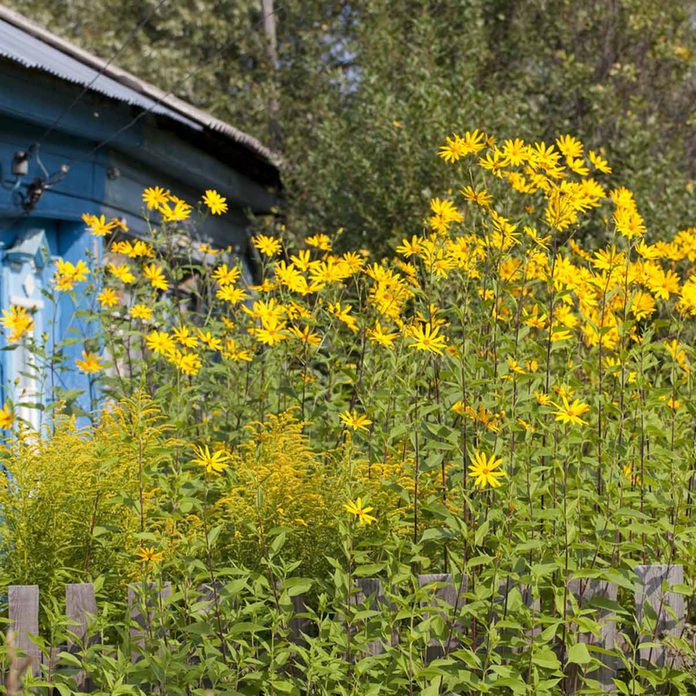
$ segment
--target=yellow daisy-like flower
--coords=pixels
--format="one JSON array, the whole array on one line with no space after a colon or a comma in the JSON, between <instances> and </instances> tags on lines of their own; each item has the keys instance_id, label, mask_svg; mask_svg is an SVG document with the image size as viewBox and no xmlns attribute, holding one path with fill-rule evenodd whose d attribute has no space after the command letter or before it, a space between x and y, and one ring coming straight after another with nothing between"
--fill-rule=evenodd
<instances>
[{"instance_id":1,"label":"yellow daisy-like flower","mask_svg":"<svg viewBox=\"0 0 696 696\"><path fill-rule=\"evenodd\" d=\"M153 263L152 263L145 266L143 270L143 274L150 282L152 287L166 292L169 288L169 284L165 277L161 267Z\"/></svg>"},{"instance_id":2,"label":"yellow daisy-like flower","mask_svg":"<svg viewBox=\"0 0 696 696\"><path fill-rule=\"evenodd\" d=\"M145 189L142 196L143 201L146 205L148 210L159 209L166 205L168 203L170 195L168 191L158 186L153 187L149 187Z\"/></svg>"},{"instance_id":3,"label":"yellow daisy-like flower","mask_svg":"<svg viewBox=\"0 0 696 696\"><path fill-rule=\"evenodd\" d=\"M345 510L349 513L356 516L361 525L368 525L376 521L376 517L368 514L375 508L368 506L363 506L363 502L361 497L358 497L355 501L349 500L344 506Z\"/></svg>"},{"instance_id":4,"label":"yellow daisy-like flower","mask_svg":"<svg viewBox=\"0 0 696 696\"><path fill-rule=\"evenodd\" d=\"M96 373L103 369L102 358L94 352L82 351L82 359L77 359L75 363L79 370L88 375Z\"/></svg>"},{"instance_id":5,"label":"yellow daisy-like flower","mask_svg":"<svg viewBox=\"0 0 696 696\"><path fill-rule=\"evenodd\" d=\"M317 234L312 236L307 237L305 241L309 245L314 247L320 250L327 251L331 251L332 246L330 238L325 234Z\"/></svg>"},{"instance_id":6,"label":"yellow daisy-like flower","mask_svg":"<svg viewBox=\"0 0 696 696\"><path fill-rule=\"evenodd\" d=\"M553 404L556 409L555 420L564 424L569 423L576 425L588 424L581 417L590 410L590 406L576 399L571 404L566 396L561 395L563 405Z\"/></svg>"},{"instance_id":7,"label":"yellow daisy-like flower","mask_svg":"<svg viewBox=\"0 0 696 696\"><path fill-rule=\"evenodd\" d=\"M220 473L229 466L230 455L222 450L215 450L212 454L207 444L202 446L193 445L192 448L196 456L192 461L196 464L205 468L207 473Z\"/></svg>"},{"instance_id":8,"label":"yellow daisy-like flower","mask_svg":"<svg viewBox=\"0 0 696 696\"><path fill-rule=\"evenodd\" d=\"M101 306L104 307L110 308L118 304L119 300L119 297L115 290L110 288L106 288L96 297Z\"/></svg>"},{"instance_id":9,"label":"yellow daisy-like flower","mask_svg":"<svg viewBox=\"0 0 696 696\"><path fill-rule=\"evenodd\" d=\"M194 348L198 343L198 338L194 335L191 332L187 326L183 325L184 326L177 327L173 329L174 338L175 338L177 342L187 348Z\"/></svg>"},{"instance_id":10,"label":"yellow daisy-like flower","mask_svg":"<svg viewBox=\"0 0 696 696\"><path fill-rule=\"evenodd\" d=\"M340 419L346 427L350 427L354 430L361 430L368 431L368 427L373 422L364 415L359 415L356 410L351 411L347 410L339 415Z\"/></svg>"},{"instance_id":11,"label":"yellow daisy-like flower","mask_svg":"<svg viewBox=\"0 0 696 696\"><path fill-rule=\"evenodd\" d=\"M175 350L176 348L175 342L168 332L155 330L149 333L145 338L147 348L157 354L166 355Z\"/></svg>"},{"instance_id":12,"label":"yellow daisy-like flower","mask_svg":"<svg viewBox=\"0 0 696 696\"><path fill-rule=\"evenodd\" d=\"M230 303L235 304L248 298L247 292L241 288L233 287L230 283L219 288L216 293L217 298Z\"/></svg>"},{"instance_id":13,"label":"yellow daisy-like flower","mask_svg":"<svg viewBox=\"0 0 696 696\"><path fill-rule=\"evenodd\" d=\"M140 546L136 552L138 556L143 562L150 563L156 563L160 562L163 558L163 553L155 551L154 547L148 547Z\"/></svg>"},{"instance_id":14,"label":"yellow daisy-like flower","mask_svg":"<svg viewBox=\"0 0 696 696\"><path fill-rule=\"evenodd\" d=\"M373 329L368 329L367 335L370 342L389 348L393 347L395 341L398 337L398 333L394 332L390 332L383 327L379 321L377 321Z\"/></svg>"},{"instance_id":15,"label":"yellow daisy-like flower","mask_svg":"<svg viewBox=\"0 0 696 696\"><path fill-rule=\"evenodd\" d=\"M87 213L82 215L83 222L85 222L89 231L96 236L104 236L113 231L117 227L122 227L121 221L113 220L107 223L104 215L98 216Z\"/></svg>"},{"instance_id":16,"label":"yellow daisy-like flower","mask_svg":"<svg viewBox=\"0 0 696 696\"><path fill-rule=\"evenodd\" d=\"M6 402L0 410L0 429L10 429L14 423L15 418L13 413L7 402Z\"/></svg>"},{"instance_id":17,"label":"yellow daisy-like flower","mask_svg":"<svg viewBox=\"0 0 696 696\"><path fill-rule=\"evenodd\" d=\"M211 189L206 191L202 198L202 199L213 215L219 215L228 211L227 199L219 194L217 191Z\"/></svg>"},{"instance_id":18,"label":"yellow daisy-like flower","mask_svg":"<svg viewBox=\"0 0 696 696\"><path fill-rule=\"evenodd\" d=\"M281 242L277 239L266 235L258 234L252 240L254 245L264 256L272 257L279 253L282 248Z\"/></svg>"},{"instance_id":19,"label":"yellow daisy-like flower","mask_svg":"<svg viewBox=\"0 0 696 696\"><path fill-rule=\"evenodd\" d=\"M235 283L241 275L241 270L236 266L228 268L227 264L219 265L212 274L212 278L217 281L221 285L227 285Z\"/></svg>"},{"instance_id":20,"label":"yellow daisy-like flower","mask_svg":"<svg viewBox=\"0 0 696 696\"><path fill-rule=\"evenodd\" d=\"M134 319L147 320L151 319L153 314L153 310L145 305L141 304L135 304L131 309L130 315Z\"/></svg>"},{"instance_id":21,"label":"yellow daisy-like flower","mask_svg":"<svg viewBox=\"0 0 696 696\"><path fill-rule=\"evenodd\" d=\"M3 317L0 321L1 326L12 330L7 340L12 343L19 341L26 334L33 330L34 326L33 320L26 308L16 305L11 305L10 310L2 310Z\"/></svg>"},{"instance_id":22,"label":"yellow daisy-like flower","mask_svg":"<svg viewBox=\"0 0 696 696\"><path fill-rule=\"evenodd\" d=\"M443 351L446 346L446 338L439 334L440 328L436 326L432 327L430 323L426 323L413 328L410 333L410 337L414 342L409 344L409 348L415 349L440 355L442 355Z\"/></svg>"},{"instance_id":23,"label":"yellow daisy-like flower","mask_svg":"<svg viewBox=\"0 0 696 696\"><path fill-rule=\"evenodd\" d=\"M488 486L495 488L501 485L499 479L508 475L503 471L497 469L502 463L502 458L498 459L492 453L489 458L481 450L475 450L471 459L472 463L469 467L468 471L470 476L474 478L475 485L481 488Z\"/></svg>"},{"instance_id":24,"label":"yellow daisy-like flower","mask_svg":"<svg viewBox=\"0 0 696 696\"><path fill-rule=\"evenodd\" d=\"M53 280L55 286L58 291L72 291L75 283L84 281L89 273L89 269L84 261L80 260L74 265L59 258L56 262L56 270Z\"/></svg>"},{"instance_id":25,"label":"yellow daisy-like flower","mask_svg":"<svg viewBox=\"0 0 696 696\"><path fill-rule=\"evenodd\" d=\"M135 278L128 264L118 264L109 263L107 267L109 272L125 284L129 284L133 282Z\"/></svg>"}]
</instances>

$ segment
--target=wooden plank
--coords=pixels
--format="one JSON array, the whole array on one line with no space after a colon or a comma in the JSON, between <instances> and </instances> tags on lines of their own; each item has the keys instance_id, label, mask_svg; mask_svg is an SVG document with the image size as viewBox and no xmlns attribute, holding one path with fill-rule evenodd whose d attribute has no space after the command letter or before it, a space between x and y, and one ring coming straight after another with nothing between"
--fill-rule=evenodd
<instances>
[{"instance_id":1,"label":"wooden plank","mask_svg":"<svg viewBox=\"0 0 696 696\"><path fill-rule=\"evenodd\" d=\"M365 604L369 599L369 608L377 612L385 602L381 580L378 578L356 578L356 584L358 591L351 600L357 605ZM367 645L367 652L371 655L377 655L385 652L384 643L380 640L375 641L370 641Z\"/></svg>"},{"instance_id":2,"label":"wooden plank","mask_svg":"<svg viewBox=\"0 0 696 696\"><path fill-rule=\"evenodd\" d=\"M15 646L31 660L31 668L34 675L39 674L41 659L41 653L39 647L31 640L30 636L37 636L39 632L39 589L37 585L10 585L8 589L8 605L10 628L15 633Z\"/></svg>"},{"instance_id":3,"label":"wooden plank","mask_svg":"<svg viewBox=\"0 0 696 696\"><path fill-rule=\"evenodd\" d=\"M132 662L139 660L138 653L142 651L146 644L147 637L161 639L163 635L154 635L152 624L156 608L168 599L171 595L171 582L166 582L160 591L156 593L156 583L150 583L144 588L142 583L131 583L128 587L128 602L131 625L130 629L132 650L131 657ZM143 597L143 588L148 596Z\"/></svg>"},{"instance_id":4,"label":"wooden plank","mask_svg":"<svg viewBox=\"0 0 696 696\"><path fill-rule=\"evenodd\" d=\"M467 590L467 579L464 575L458 586L454 583L451 574L422 574L417 577L420 587L437 584L430 606L442 608L440 613L450 632L450 637L446 646L442 641L433 639L426 650L426 662L430 662L458 648L459 640L462 630L461 626L456 624L454 615L464 602L464 594Z\"/></svg>"},{"instance_id":5,"label":"wooden plank","mask_svg":"<svg viewBox=\"0 0 696 696\"><path fill-rule=\"evenodd\" d=\"M568 588L577 601L578 609L582 610L591 608L595 599L602 599L616 602L617 598L618 586L614 583L592 578L571 579L568 583ZM616 622L613 614L610 610L602 607L596 607L596 613L591 618L601 624L600 636L585 632L579 632L577 625L571 623L571 630L578 635L578 641L607 650L614 650L618 642L619 635ZM617 657L600 654L595 654L602 662L602 667L587 673L587 677L599 682L603 691L610 693L616 693L616 688L612 678L617 676L620 663ZM566 693L576 693L578 688L582 687L582 669L577 665L570 665L566 683Z\"/></svg>"},{"instance_id":6,"label":"wooden plank","mask_svg":"<svg viewBox=\"0 0 696 696\"><path fill-rule=\"evenodd\" d=\"M97 606L93 583L66 584L66 616L70 624L69 629L72 635L68 639L68 651L72 653L78 652L86 648L94 639L87 639L88 628L92 620L97 614ZM77 687L81 690L89 688L87 673L82 671L74 676Z\"/></svg>"},{"instance_id":7,"label":"wooden plank","mask_svg":"<svg viewBox=\"0 0 696 696\"><path fill-rule=\"evenodd\" d=\"M93 583L66 584L66 614L71 626L69 631L73 634L68 640L68 647L84 643L90 622L97 614L97 606Z\"/></svg>"},{"instance_id":8,"label":"wooden plank","mask_svg":"<svg viewBox=\"0 0 696 696\"><path fill-rule=\"evenodd\" d=\"M646 609L649 605L656 616L653 627L649 634L641 636L640 642L661 642L663 638L668 636L681 637L685 628L686 605L684 595L668 591L673 585L683 583L683 565L656 564L652 565L638 565L634 570L639 579L635 594L635 604L638 621L647 620ZM657 647L644 647L640 649L640 660L658 666L682 667L681 660L664 646Z\"/></svg>"},{"instance_id":9,"label":"wooden plank","mask_svg":"<svg viewBox=\"0 0 696 696\"><path fill-rule=\"evenodd\" d=\"M527 585L519 585L509 577L499 582L497 596L491 599L492 605L491 609L492 615L491 619L493 623L508 618L510 597L513 592L518 592L523 605L530 611L531 626L522 634L526 640L526 646L518 645L507 648L501 646L500 654L503 662L514 660L514 656L520 655L526 650L530 650L531 643L542 632L541 624L534 624L534 617L541 613L541 606L539 598L534 598L531 587ZM505 643L509 643L515 636L513 629L503 628L502 633ZM483 632L482 634L479 640L483 640ZM484 626L484 631L488 628Z\"/></svg>"},{"instance_id":10,"label":"wooden plank","mask_svg":"<svg viewBox=\"0 0 696 696\"><path fill-rule=\"evenodd\" d=\"M289 622L289 626L290 640L297 645L304 645L306 642L303 636L309 629L310 622L307 617L302 616L307 610L304 594L299 594L291 597L293 615Z\"/></svg>"}]
</instances>

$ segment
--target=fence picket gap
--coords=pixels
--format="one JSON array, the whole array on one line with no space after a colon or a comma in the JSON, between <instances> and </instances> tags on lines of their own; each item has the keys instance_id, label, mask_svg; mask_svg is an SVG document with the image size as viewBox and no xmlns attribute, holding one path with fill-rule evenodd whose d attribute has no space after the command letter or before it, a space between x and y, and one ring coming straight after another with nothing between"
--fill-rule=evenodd
<instances>
[{"instance_id":1,"label":"fence picket gap","mask_svg":"<svg viewBox=\"0 0 696 696\"><path fill-rule=\"evenodd\" d=\"M41 658L40 648L30 640L30 635L38 635L39 629L39 589L37 585L10 585L8 589L8 610L10 622L10 629L15 632L15 646L32 659L32 671L35 676L39 673Z\"/></svg>"}]
</instances>

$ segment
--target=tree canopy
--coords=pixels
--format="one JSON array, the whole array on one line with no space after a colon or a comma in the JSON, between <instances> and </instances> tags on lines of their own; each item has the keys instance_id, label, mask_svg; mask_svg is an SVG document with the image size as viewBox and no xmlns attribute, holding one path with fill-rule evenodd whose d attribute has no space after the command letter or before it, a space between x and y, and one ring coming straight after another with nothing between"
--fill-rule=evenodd
<instances>
[{"instance_id":1,"label":"tree canopy","mask_svg":"<svg viewBox=\"0 0 696 696\"><path fill-rule=\"evenodd\" d=\"M445 164L434 157L438 146L450 132L484 127L504 136L514 133L534 140L572 133L607 157L614 169L616 183L630 185L636 194L652 234L658 237L693 223L693 183L696 176L696 121L692 107L696 93L696 2L657 4L648 0L533 0L463 0L442 2L373 0L276 0L273 10L277 34L277 60L268 49L261 0L228 3L200 0L126 2L5 0L20 12L104 58L110 58L140 22L146 22L116 59L118 64L247 131L278 150L282 158L288 229L295 235L344 227L346 239L380 252L413 229L426 213L430 194L445 186Z\"/></svg>"}]
</instances>

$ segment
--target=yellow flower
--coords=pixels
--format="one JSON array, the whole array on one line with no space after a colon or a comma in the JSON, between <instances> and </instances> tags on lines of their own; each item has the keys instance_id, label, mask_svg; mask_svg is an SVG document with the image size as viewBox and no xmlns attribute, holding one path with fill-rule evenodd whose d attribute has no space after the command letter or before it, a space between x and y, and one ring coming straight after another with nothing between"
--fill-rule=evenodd
<instances>
[{"instance_id":1,"label":"yellow flower","mask_svg":"<svg viewBox=\"0 0 696 696\"><path fill-rule=\"evenodd\" d=\"M152 263L145 266L143 270L143 274L150 282L152 287L166 292L169 288L169 284L165 277L161 267L153 263Z\"/></svg>"},{"instance_id":2,"label":"yellow flower","mask_svg":"<svg viewBox=\"0 0 696 696\"><path fill-rule=\"evenodd\" d=\"M306 326L302 329L292 325L289 330L295 337L308 346L316 347L316 346L320 345L322 340L320 335L311 331L309 326Z\"/></svg>"},{"instance_id":3,"label":"yellow flower","mask_svg":"<svg viewBox=\"0 0 696 696\"><path fill-rule=\"evenodd\" d=\"M109 272L125 284L130 284L136 279L127 263L117 265L113 263L109 263L107 267Z\"/></svg>"},{"instance_id":4,"label":"yellow flower","mask_svg":"<svg viewBox=\"0 0 696 696\"><path fill-rule=\"evenodd\" d=\"M241 288L237 288L230 284L220 286L216 293L217 298L230 303L235 304L248 298L247 293Z\"/></svg>"},{"instance_id":5,"label":"yellow flower","mask_svg":"<svg viewBox=\"0 0 696 696\"><path fill-rule=\"evenodd\" d=\"M82 215L82 220L86 223L89 231L96 236L104 236L115 229L118 226L120 226L119 221L113 220L107 223L104 215L98 216L86 213Z\"/></svg>"},{"instance_id":6,"label":"yellow flower","mask_svg":"<svg viewBox=\"0 0 696 696\"><path fill-rule=\"evenodd\" d=\"M12 343L19 341L23 336L33 330L34 324L32 317L25 308L17 305L11 305L10 311L2 310L3 317L0 322L3 327L13 330L7 340Z\"/></svg>"},{"instance_id":7,"label":"yellow flower","mask_svg":"<svg viewBox=\"0 0 696 696\"><path fill-rule=\"evenodd\" d=\"M163 553L155 551L154 547L144 547L142 546L138 548L137 553L138 557L144 562L149 563L156 563L160 562L163 558Z\"/></svg>"},{"instance_id":8,"label":"yellow flower","mask_svg":"<svg viewBox=\"0 0 696 696\"><path fill-rule=\"evenodd\" d=\"M335 316L347 326L352 331L356 333L358 329L355 317L350 314L353 306L349 305L341 306L340 302L328 304L328 311Z\"/></svg>"},{"instance_id":9,"label":"yellow flower","mask_svg":"<svg viewBox=\"0 0 696 696\"><path fill-rule=\"evenodd\" d=\"M488 459L485 454L479 450L475 450L471 459L472 463L468 468L469 475L473 477L475 485L481 488L488 486L495 488L501 485L499 479L506 476L506 472L497 470L502 463L503 459L496 459L493 453Z\"/></svg>"},{"instance_id":10,"label":"yellow flower","mask_svg":"<svg viewBox=\"0 0 696 696\"><path fill-rule=\"evenodd\" d=\"M102 358L98 355L92 352L82 351L82 359L77 359L75 362L76 366L84 373L89 375L90 374L96 373L102 370L103 366L101 362Z\"/></svg>"},{"instance_id":11,"label":"yellow flower","mask_svg":"<svg viewBox=\"0 0 696 696\"><path fill-rule=\"evenodd\" d=\"M347 504L344 504L344 507L347 512L357 517L360 524L363 525L367 524L368 525L376 521L375 517L369 514L374 508L370 506L364 507L363 502L361 497L358 497L355 501L349 500Z\"/></svg>"},{"instance_id":12,"label":"yellow flower","mask_svg":"<svg viewBox=\"0 0 696 696\"><path fill-rule=\"evenodd\" d=\"M432 327L430 323L426 323L414 328L410 331L410 337L414 342L409 345L410 348L442 355L443 351L446 346L446 337L439 335L440 327Z\"/></svg>"},{"instance_id":13,"label":"yellow flower","mask_svg":"<svg viewBox=\"0 0 696 696\"><path fill-rule=\"evenodd\" d=\"M155 353L165 355L175 350L176 346L174 341L168 332L164 331L151 331L145 338L146 344L148 348Z\"/></svg>"},{"instance_id":14,"label":"yellow flower","mask_svg":"<svg viewBox=\"0 0 696 696\"><path fill-rule=\"evenodd\" d=\"M157 186L154 187L149 187L145 189L142 196L143 201L146 205L148 210L159 209L166 205L169 200L169 191Z\"/></svg>"},{"instance_id":15,"label":"yellow flower","mask_svg":"<svg viewBox=\"0 0 696 696\"><path fill-rule=\"evenodd\" d=\"M463 216L456 208L452 202L444 199L435 198L430 201L432 215L428 220L431 228L437 233L444 234L452 223L463 221Z\"/></svg>"},{"instance_id":16,"label":"yellow flower","mask_svg":"<svg viewBox=\"0 0 696 696\"><path fill-rule=\"evenodd\" d=\"M547 394L540 391L535 392L535 397L538 404L543 406L547 406L553 404L551 397Z\"/></svg>"},{"instance_id":17,"label":"yellow flower","mask_svg":"<svg viewBox=\"0 0 696 696\"><path fill-rule=\"evenodd\" d=\"M7 405L7 401L0 410L0 429L10 429L15 421L14 415L8 404Z\"/></svg>"},{"instance_id":18,"label":"yellow flower","mask_svg":"<svg viewBox=\"0 0 696 696\"><path fill-rule=\"evenodd\" d=\"M118 304L119 299L118 295L115 290L110 288L106 288L96 297L101 306L104 307L110 308Z\"/></svg>"},{"instance_id":19,"label":"yellow flower","mask_svg":"<svg viewBox=\"0 0 696 696\"><path fill-rule=\"evenodd\" d=\"M162 216L165 221L170 222L182 221L188 219L192 210L192 206L176 196L170 195L168 204L163 206L159 209ZM175 207L170 207L172 202Z\"/></svg>"},{"instance_id":20,"label":"yellow flower","mask_svg":"<svg viewBox=\"0 0 696 696\"><path fill-rule=\"evenodd\" d=\"M222 350L222 343L220 339L216 337L214 337L210 331L205 332L198 328L197 334L200 341L210 349L216 351Z\"/></svg>"},{"instance_id":21,"label":"yellow flower","mask_svg":"<svg viewBox=\"0 0 696 696\"><path fill-rule=\"evenodd\" d=\"M207 473L220 473L229 466L230 457L224 450L216 450L211 453L208 445L199 446L194 444L192 448L196 457L192 461L196 464L205 468Z\"/></svg>"},{"instance_id":22,"label":"yellow flower","mask_svg":"<svg viewBox=\"0 0 696 696\"><path fill-rule=\"evenodd\" d=\"M437 155L441 157L448 163L454 163L459 159L467 155L470 151L464 139L460 136L454 133L451 138L449 137L446 138L446 144L441 147Z\"/></svg>"},{"instance_id":23,"label":"yellow flower","mask_svg":"<svg viewBox=\"0 0 696 696\"><path fill-rule=\"evenodd\" d=\"M203 201L214 215L219 215L228 211L227 199L219 194L216 190L206 190L202 199Z\"/></svg>"},{"instance_id":24,"label":"yellow flower","mask_svg":"<svg viewBox=\"0 0 696 696\"><path fill-rule=\"evenodd\" d=\"M185 326L181 326L173 329L174 338L178 341L177 342L187 348L194 348L198 343L198 339L190 333L189 328Z\"/></svg>"},{"instance_id":25,"label":"yellow flower","mask_svg":"<svg viewBox=\"0 0 696 696\"><path fill-rule=\"evenodd\" d=\"M265 256L272 257L279 253L282 247L279 240L269 236L260 234L253 237L252 241L255 247Z\"/></svg>"},{"instance_id":26,"label":"yellow flower","mask_svg":"<svg viewBox=\"0 0 696 696\"><path fill-rule=\"evenodd\" d=\"M465 199L482 207L489 207L493 200L493 197L485 190L476 191L472 186L465 186L461 191L461 192Z\"/></svg>"},{"instance_id":27,"label":"yellow flower","mask_svg":"<svg viewBox=\"0 0 696 696\"><path fill-rule=\"evenodd\" d=\"M368 427L373 422L364 415L359 415L356 410L351 411L347 410L339 415L340 419L346 427L350 427L354 430L361 430L368 431Z\"/></svg>"},{"instance_id":28,"label":"yellow flower","mask_svg":"<svg viewBox=\"0 0 696 696\"><path fill-rule=\"evenodd\" d=\"M131 309L131 317L134 319L148 320L152 318L153 310L145 305L141 304L135 304Z\"/></svg>"},{"instance_id":29,"label":"yellow flower","mask_svg":"<svg viewBox=\"0 0 696 696\"><path fill-rule=\"evenodd\" d=\"M173 354L175 363L182 373L188 376L195 376L199 371L202 364L199 357L196 353L187 352L185 353Z\"/></svg>"},{"instance_id":30,"label":"yellow flower","mask_svg":"<svg viewBox=\"0 0 696 696\"><path fill-rule=\"evenodd\" d=\"M325 234L317 234L306 238L306 243L320 250L327 251L331 251L332 245L329 237Z\"/></svg>"},{"instance_id":31,"label":"yellow flower","mask_svg":"<svg viewBox=\"0 0 696 696\"><path fill-rule=\"evenodd\" d=\"M72 291L75 283L84 281L89 273L89 269L84 261L80 260L74 265L59 258L56 262L56 270L53 280L58 291Z\"/></svg>"},{"instance_id":32,"label":"yellow flower","mask_svg":"<svg viewBox=\"0 0 696 696\"><path fill-rule=\"evenodd\" d=\"M397 337L398 339L398 334L394 332L387 332L378 320L373 329L368 329L367 334L370 341L388 348L392 348Z\"/></svg>"},{"instance_id":33,"label":"yellow flower","mask_svg":"<svg viewBox=\"0 0 696 696\"><path fill-rule=\"evenodd\" d=\"M612 169L608 164L608 162L598 155L591 150L588 150L588 157L590 161L596 170L603 173L610 174L612 173Z\"/></svg>"},{"instance_id":34,"label":"yellow flower","mask_svg":"<svg viewBox=\"0 0 696 696\"><path fill-rule=\"evenodd\" d=\"M590 406L576 399L571 404L566 396L562 394L563 405L553 404L556 409L555 420L562 423L569 423L577 425L586 424L586 422L580 417L590 410Z\"/></svg>"},{"instance_id":35,"label":"yellow flower","mask_svg":"<svg viewBox=\"0 0 696 696\"><path fill-rule=\"evenodd\" d=\"M396 247L396 252L407 258L413 255L419 254L422 250L422 245L421 238L416 235L413 235L410 241L406 239L403 239L401 244Z\"/></svg>"},{"instance_id":36,"label":"yellow flower","mask_svg":"<svg viewBox=\"0 0 696 696\"><path fill-rule=\"evenodd\" d=\"M241 274L241 270L237 267L228 268L227 264L223 264L216 268L212 275L213 279L218 281L219 285L226 285L235 283Z\"/></svg>"}]
</instances>

